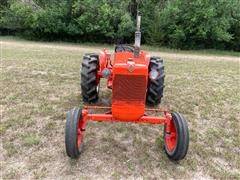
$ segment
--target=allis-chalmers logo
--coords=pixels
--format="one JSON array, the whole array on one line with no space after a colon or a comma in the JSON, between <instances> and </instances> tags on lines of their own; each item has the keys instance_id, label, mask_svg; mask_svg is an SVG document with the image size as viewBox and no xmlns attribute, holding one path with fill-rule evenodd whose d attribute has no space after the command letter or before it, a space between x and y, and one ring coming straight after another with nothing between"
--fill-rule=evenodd
<instances>
[{"instance_id":1,"label":"allis-chalmers logo","mask_svg":"<svg viewBox=\"0 0 240 180\"><path fill-rule=\"evenodd\" d=\"M134 65L130 64L128 67L128 71L131 72L133 72L135 69Z\"/></svg>"}]
</instances>

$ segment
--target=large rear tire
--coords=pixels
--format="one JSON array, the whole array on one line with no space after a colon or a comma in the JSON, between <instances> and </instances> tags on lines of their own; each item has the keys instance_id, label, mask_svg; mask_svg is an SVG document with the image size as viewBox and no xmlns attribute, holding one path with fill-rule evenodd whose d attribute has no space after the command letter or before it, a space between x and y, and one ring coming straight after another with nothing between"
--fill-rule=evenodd
<instances>
[{"instance_id":1,"label":"large rear tire","mask_svg":"<svg viewBox=\"0 0 240 180\"><path fill-rule=\"evenodd\" d=\"M146 103L150 105L157 105L161 103L161 99L163 96L164 85L164 81L165 77L163 60L161 58L157 57L151 57L149 67L149 72L150 74L151 70L155 70L157 71L159 75L157 78L158 79L153 80L149 78L149 80L147 92L146 99Z\"/></svg>"},{"instance_id":2,"label":"large rear tire","mask_svg":"<svg viewBox=\"0 0 240 180\"><path fill-rule=\"evenodd\" d=\"M181 114L177 112L173 112L172 114L171 112L172 118L169 128L169 132L167 132L166 127L167 126L165 123L164 130L164 141L165 143L164 148L167 155L170 159L174 161L178 161L182 159L186 156L188 150L189 142L189 132L187 123L185 119Z\"/></svg>"},{"instance_id":3,"label":"large rear tire","mask_svg":"<svg viewBox=\"0 0 240 180\"><path fill-rule=\"evenodd\" d=\"M96 54L87 54L83 56L82 66L81 73L81 90L83 101L88 103L95 102L98 100L99 88L99 83L97 77L97 72L99 68L99 56Z\"/></svg>"}]
</instances>

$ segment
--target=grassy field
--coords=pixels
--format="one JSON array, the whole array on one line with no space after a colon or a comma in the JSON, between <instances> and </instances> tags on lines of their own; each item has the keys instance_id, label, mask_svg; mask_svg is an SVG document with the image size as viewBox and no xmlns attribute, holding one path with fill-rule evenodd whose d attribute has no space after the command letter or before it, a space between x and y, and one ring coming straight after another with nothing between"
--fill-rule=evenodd
<instances>
[{"instance_id":1,"label":"grassy field","mask_svg":"<svg viewBox=\"0 0 240 180\"><path fill-rule=\"evenodd\" d=\"M89 122L86 132L84 152L78 160L71 160L65 155L64 133L66 114L73 107L82 105L79 74L82 55L88 52L97 52L102 48L93 46L64 43L42 43L0 37L1 43L1 122L0 126L1 140L0 152L1 168L1 179L40 179L47 178L76 179L112 179L129 178L164 179L168 178L187 179L220 179L240 179L240 138L239 134L240 124L240 57L238 53L231 57L227 52L223 56L210 54L183 52L159 52L155 49L151 54L161 56L165 59L166 75L166 85L164 98L160 107L164 107L181 112L188 120L190 132L190 147L186 159L177 163L171 162L166 156L163 150L162 126L156 125L140 125L120 123L105 123ZM111 92L106 87L104 81L101 88L99 105L110 105L111 101L110 96Z\"/></svg>"}]
</instances>

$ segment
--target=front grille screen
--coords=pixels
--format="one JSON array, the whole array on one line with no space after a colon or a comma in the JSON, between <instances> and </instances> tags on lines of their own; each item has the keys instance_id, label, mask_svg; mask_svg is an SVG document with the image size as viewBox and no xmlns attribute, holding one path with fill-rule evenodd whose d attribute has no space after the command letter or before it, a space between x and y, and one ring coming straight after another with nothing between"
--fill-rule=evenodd
<instances>
[{"instance_id":1,"label":"front grille screen","mask_svg":"<svg viewBox=\"0 0 240 180\"><path fill-rule=\"evenodd\" d=\"M144 101L145 96L146 92L146 86L147 88L146 81L146 77L142 75L115 75L115 77L113 83L113 100L130 101Z\"/></svg>"}]
</instances>

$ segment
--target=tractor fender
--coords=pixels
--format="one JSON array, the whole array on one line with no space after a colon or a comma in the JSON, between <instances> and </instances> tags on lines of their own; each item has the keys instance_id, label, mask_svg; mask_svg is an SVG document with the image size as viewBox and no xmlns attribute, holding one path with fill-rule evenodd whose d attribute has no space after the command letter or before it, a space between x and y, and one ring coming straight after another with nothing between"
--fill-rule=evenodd
<instances>
[{"instance_id":1,"label":"tractor fender","mask_svg":"<svg viewBox=\"0 0 240 180\"><path fill-rule=\"evenodd\" d=\"M150 54L145 54L145 58L146 64L148 67L150 63L150 58L151 58Z\"/></svg>"},{"instance_id":2,"label":"tractor fender","mask_svg":"<svg viewBox=\"0 0 240 180\"><path fill-rule=\"evenodd\" d=\"M100 73L105 67L107 67L108 58L110 58L110 54L107 53L105 49L102 51L100 51L99 56L99 69Z\"/></svg>"}]
</instances>

